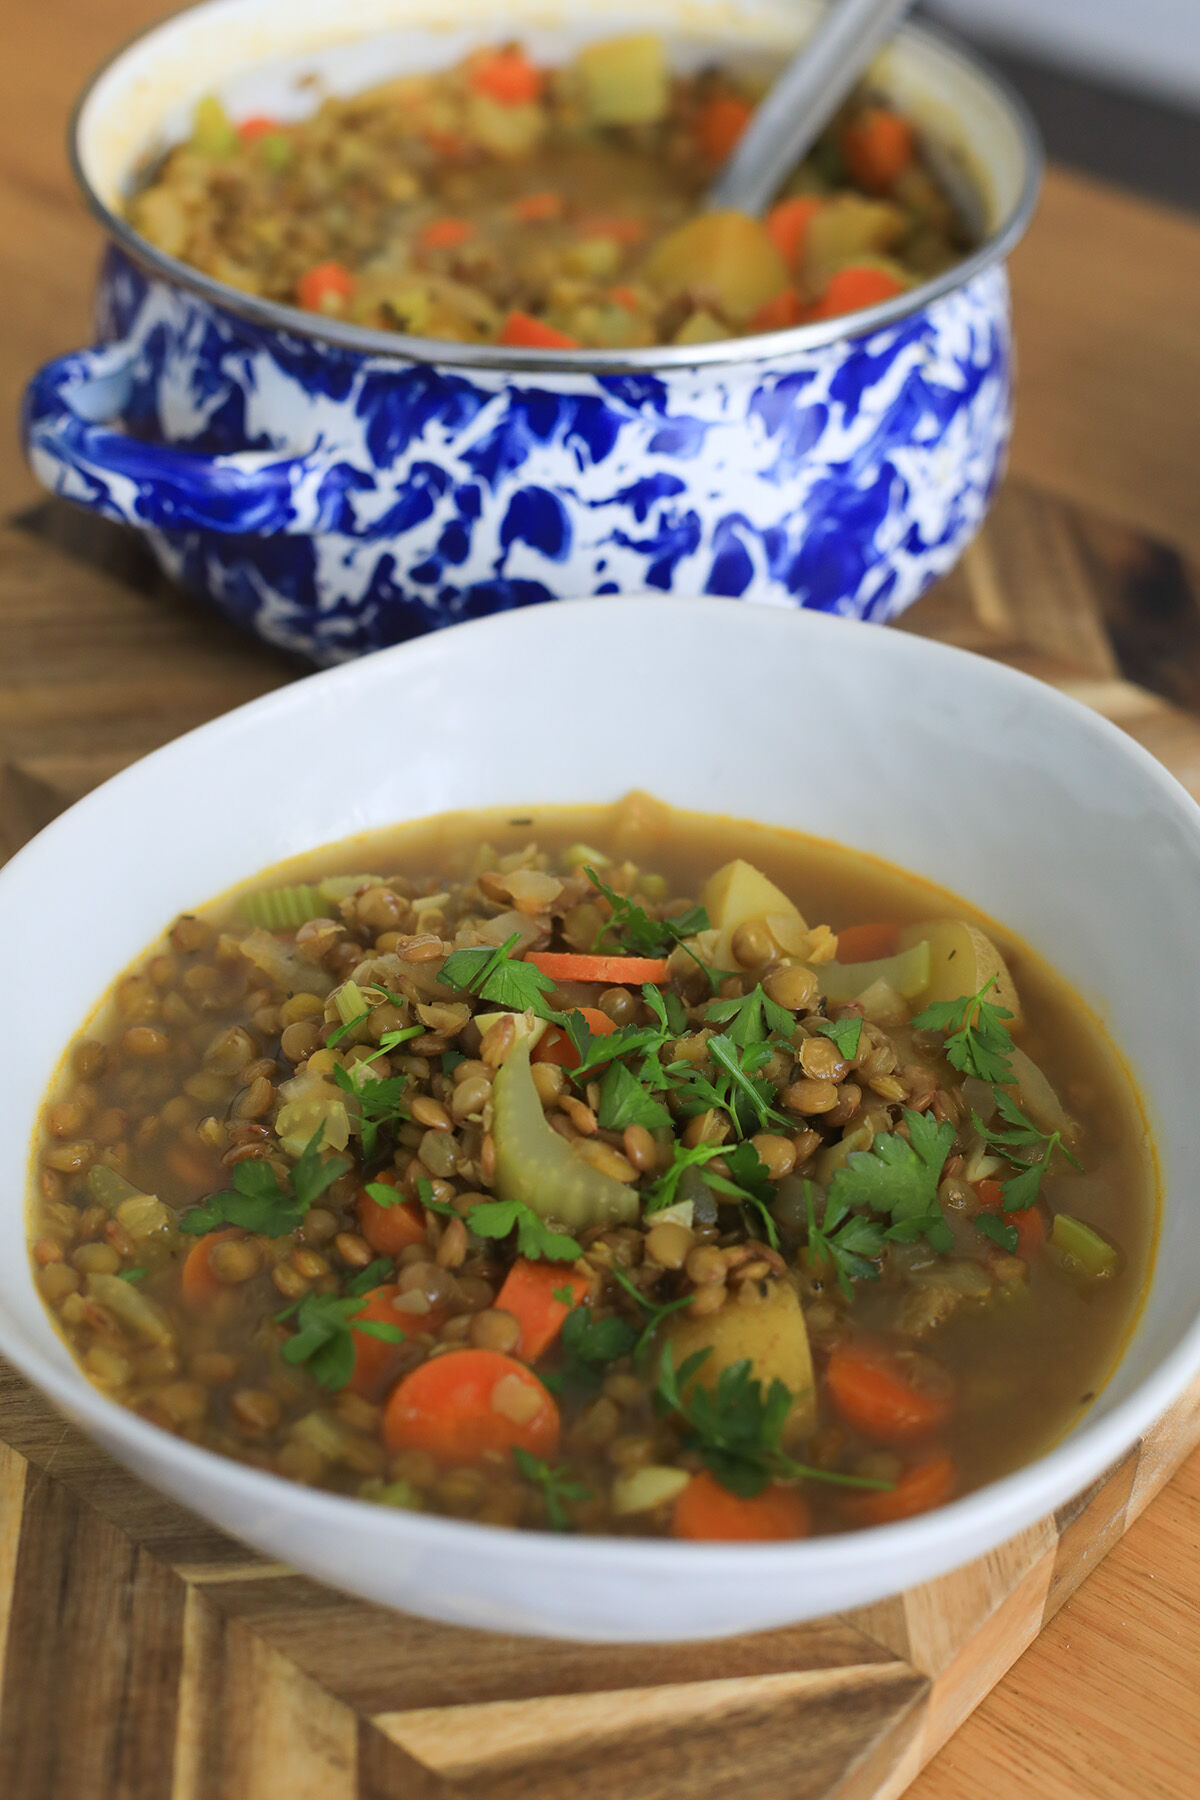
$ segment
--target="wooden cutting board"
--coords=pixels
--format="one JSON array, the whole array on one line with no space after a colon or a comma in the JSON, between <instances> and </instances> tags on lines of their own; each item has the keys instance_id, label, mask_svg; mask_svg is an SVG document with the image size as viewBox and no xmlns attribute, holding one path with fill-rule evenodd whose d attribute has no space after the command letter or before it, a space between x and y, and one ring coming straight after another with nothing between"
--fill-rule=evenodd
<instances>
[{"instance_id":1,"label":"wooden cutting board","mask_svg":"<svg viewBox=\"0 0 1200 1800\"><path fill-rule=\"evenodd\" d=\"M0 1365L0 1796L13 1800L495 1800L725 1800L889 1800L903 1793L1200 1441L1200 1383L1088 1493L981 1562L892 1601L816 1624L703 1646L590 1648L467 1632L388 1614L265 1562L138 1482L67 1425L17 1375ZM0 533L0 858L103 777L181 731L303 672L292 660L249 642L167 588L129 537L49 502ZM1024 667L1103 712L1148 746L1200 797L1200 663L1200 614L1188 569L1171 550L1012 482L965 562L902 625ZM1184 1796L1189 1776L1167 1763L1118 1792Z\"/></svg>"}]
</instances>

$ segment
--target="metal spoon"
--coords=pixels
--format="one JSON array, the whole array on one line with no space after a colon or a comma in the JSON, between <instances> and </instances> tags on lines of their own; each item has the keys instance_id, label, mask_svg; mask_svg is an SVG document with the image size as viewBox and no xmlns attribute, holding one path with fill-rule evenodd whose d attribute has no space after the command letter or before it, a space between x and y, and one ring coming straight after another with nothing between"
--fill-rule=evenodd
<instances>
[{"instance_id":1,"label":"metal spoon","mask_svg":"<svg viewBox=\"0 0 1200 1800\"><path fill-rule=\"evenodd\" d=\"M761 215L786 177L808 151L864 71L912 5L912 0L832 0L823 19L760 105L708 193L708 209L733 209L755 216Z\"/></svg>"}]
</instances>

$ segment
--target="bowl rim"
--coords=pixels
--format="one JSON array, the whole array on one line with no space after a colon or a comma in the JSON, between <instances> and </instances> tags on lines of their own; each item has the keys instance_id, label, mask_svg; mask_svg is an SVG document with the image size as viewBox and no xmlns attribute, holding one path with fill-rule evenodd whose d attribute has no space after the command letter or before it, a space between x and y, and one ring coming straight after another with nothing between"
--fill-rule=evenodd
<instances>
[{"instance_id":1,"label":"bowl rim","mask_svg":"<svg viewBox=\"0 0 1200 1800\"><path fill-rule=\"evenodd\" d=\"M1200 1311L1184 1329L1172 1350L1105 1416L1079 1426L1033 1460L935 1511L912 1519L823 1537L770 1544L712 1544L511 1529L377 1507L349 1496L308 1488L181 1439L141 1418L96 1388L76 1364L59 1362L10 1327L0 1311L0 1352L73 1420L127 1452L135 1468L171 1465L183 1492L222 1488L260 1516L285 1510L301 1521L351 1533L367 1518L399 1546L433 1555L458 1548L519 1558L529 1554L542 1569L565 1569L584 1557L590 1574L708 1571L720 1568L801 1580L805 1574L851 1575L860 1564L927 1551L931 1535L991 1549L1051 1512L1118 1461L1200 1372ZM233 730L251 713L269 720L398 661L406 670L445 653L444 634L434 633L271 691L178 737L116 774L53 821L0 870L0 909L11 872L39 853L36 847L73 829L72 820L124 786L145 779L146 768L168 772L173 761ZM1031 703L1070 719L1076 729L1135 764L1200 848L1200 806L1160 762L1119 727L1074 698L1017 670L964 649L908 634L887 632L881 639L900 663L941 662L949 678L968 668L1017 702ZM680 623L680 606L727 621L729 601L702 597L686 601L648 595L605 598L604 606L626 611L629 630L643 622L649 606ZM753 608L761 629L827 633L855 629L857 622L819 613ZM455 644L538 629L538 607L468 622L451 635ZM591 599L555 603L552 616L562 620L598 604ZM1132 1335L1104 1383L1106 1387L1129 1352ZM968 1547L966 1557L949 1558L941 1566L954 1568L977 1553ZM1152 1291L1161 1250L1157 1245L1147 1295ZM25 1274L40 1305L30 1268Z\"/></svg>"},{"instance_id":2,"label":"bowl rim","mask_svg":"<svg viewBox=\"0 0 1200 1800\"><path fill-rule=\"evenodd\" d=\"M187 14L202 12L214 0L191 0L124 39L98 66L75 100L67 123L67 162L87 207L120 249L153 275L257 326L360 355L406 364L435 365L450 370L614 376L684 369L717 369L765 363L863 337L902 322L963 287L1003 260L1025 233L1039 198L1045 160L1040 134L1027 105L1008 80L949 33L926 24L903 24L895 40L934 51L991 88L1015 127L1023 158L1022 182L1015 205L993 233L965 259L908 292L845 317L693 346L667 345L620 351L521 349L495 345L475 345L365 328L244 293L157 249L101 198L86 173L81 140L88 106L107 75L131 50Z\"/></svg>"}]
</instances>

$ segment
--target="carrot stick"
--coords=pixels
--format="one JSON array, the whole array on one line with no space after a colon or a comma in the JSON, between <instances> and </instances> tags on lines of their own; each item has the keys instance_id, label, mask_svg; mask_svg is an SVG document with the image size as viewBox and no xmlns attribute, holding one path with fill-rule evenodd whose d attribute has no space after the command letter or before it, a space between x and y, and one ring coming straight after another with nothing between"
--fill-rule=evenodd
<instances>
[{"instance_id":1,"label":"carrot stick","mask_svg":"<svg viewBox=\"0 0 1200 1800\"><path fill-rule=\"evenodd\" d=\"M632 313L637 314L642 309L637 294L630 286L619 284L610 290L610 296L613 302L621 306Z\"/></svg>"},{"instance_id":2,"label":"carrot stick","mask_svg":"<svg viewBox=\"0 0 1200 1800\"><path fill-rule=\"evenodd\" d=\"M795 291L789 287L764 305L750 318L749 325L752 330L764 332L789 328L798 324L806 317L806 311Z\"/></svg>"},{"instance_id":3,"label":"carrot stick","mask_svg":"<svg viewBox=\"0 0 1200 1800\"><path fill-rule=\"evenodd\" d=\"M541 1382L523 1363L495 1351L466 1349L448 1352L421 1365L398 1383L386 1404L383 1427L386 1446L394 1453L407 1449L422 1449L444 1463L475 1463L493 1452L506 1452L517 1446L544 1458L557 1448L560 1425L556 1403Z\"/></svg>"},{"instance_id":4,"label":"carrot stick","mask_svg":"<svg viewBox=\"0 0 1200 1800\"><path fill-rule=\"evenodd\" d=\"M425 1222L421 1209L413 1203L397 1201L392 1207L382 1205L361 1189L355 1201L359 1230L366 1241L378 1254L394 1256L407 1247L425 1242ZM381 1185L398 1187L398 1178L389 1171L376 1178Z\"/></svg>"},{"instance_id":5,"label":"carrot stick","mask_svg":"<svg viewBox=\"0 0 1200 1800\"><path fill-rule=\"evenodd\" d=\"M397 1311L394 1303L400 1291L396 1284L386 1284L370 1291L365 1297L362 1309L351 1321L355 1358L354 1369L348 1384L352 1391L375 1401L380 1397L397 1371L399 1363L398 1352L403 1352L404 1346L353 1330L355 1323L373 1322L395 1325L405 1332L431 1330L429 1314L418 1316Z\"/></svg>"},{"instance_id":6,"label":"carrot stick","mask_svg":"<svg viewBox=\"0 0 1200 1800\"><path fill-rule=\"evenodd\" d=\"M891 956L898 949L899 927L893 924L864 924L845 927L837 933L837 962L850 964L881 959Z\"/></svg>"},{"instance_id":7,"label":"carrot stick","mask_svg":"<svg viewBox=\"0 0 1200 1800\"><path fill-rule=\"evenodd\" d=\"M356 285L354 276L336 261L327 261L308 270L300 278L296 289L298 305L306 309L316 311L336 310L353 295Z\"/></svg>"},{"instance_id":8,"label":"carrot stick","mask_svg":"<svg viewBox=\"0 0 1200 1800\"><path fill-rule=\"evenodd\" d=\"M767 231L790 269L797 269L802 260L809 224L824 202L817 196L799 196L782 202L771 209L765 221Z\"/></svg>"},{"instance_id":9,"label":"carrot stick","mask_svg":"<svg viewBox=\"0 0 1200 1800\"><path fill-rule=\"evenodd\" d=\"M929 1434L944 1423L951 1409L950 1389L919 1387L897 1360L881 1347L861 1342L841 1345L832 1354L826 1372L826 1387L835 1408L846 1421L865 1436L887 1443L903 1442Z\"/></svg>"},{"instance_id":10,"label":"carrot stick","mask_svg":"<svg viewBox=\"0 0 1200 1800\"><path fill-rule=\"evenodd\" d=\"M515 45L481 57L472 67L468 78L471 87L501 104L513 106L529 104L538 100L542 92L544 81L542 73Z\"/></svg>"},{"instance_id":11,"label":"carrot stick","mask_svg":"<svg viewBox=\"0 0 1200 1800\"><path fill-rule=\"evenodd\" d=\"M526 1361L536 1361L556 1338L572 1305L580 1305L590 1290L587 1277L563 1271L562 1266L526 1260L521 1258L512 1266L494 1302L495 1307L513 1315L520 1325L521 1335L516 1353ZM567 1303L555 1296L567 1290L574 1297Z\"/></svg>"},{"instance_id":12,"label":"carrot stick","mask_svg":"<svg viewBox=\"0 0 1200 1800\"><path fill-rule=\"evenodd\" d=\"M540 1038L531 1055L531 1063L552 1063L569 1070L579 1067L580 1056L568 1034L561 1027L550 1025ZM579 1011L594 1036L606 1036L616 1031L616 1025L608 1016L597 1008L580 1008Z\"/></svg>"},{"instance_id":13,"label":"carrot stick","mask_svg":"<svg viewBox=\"0 0 1200 1800\"><path fill-rule=\"evenodd\" d=\"M236 128L239 138L245 143L253 143L279 130L279 122L274 118L264 115L255 115L240 122Z\"/></svg>"},{"instance_id":14,"label":"carrot stick","mask_svg":"<svg viewBox=\"0 0 1200 1800\"><path fill-rule=\"evenodd\" d=\"M741 1498L723 1487L711 1474L702 1471L694 1476L674 1504L671 1527L674 1537L705 1541L774 1541L805 1537L811 1528L811 1515L803 1495L796 1489L773 1485L752 1498Z\"/></svg>"},{"instance_id":15,"label":"carrot stick","mask_svg":"<svg viewBox=\"0 0 1200 1800\"><path fill-rule=\"evenodd\" d=\"M850 176L855 184L871 193L884 193L913 162L914 138L912 126L901 115L881 107L867 107L845 126L841 135L841 148Z\"/></svg>"},{"instance_id":16,"label":"carrot stick","mask_svg":"<svg viewBox=\"0 0 1200 1800\"><path fill-rule=\"evenodd\" d=\"M831 279L821 299L810 311L809 318L815 320L832 318L878 304L903 292L903 285L886 271L865 265L850 265L838 271Z\"/></svg>"},{"instance_id":17,"label":"carrot stick","mask_svg":"<svg viewBox=\"0 0 1200 1800\"><path fill-rule=\"evenodd\" d=\"M753 109L745 100L730 95L717 97L707 102L697 114L695 125L696 137L705 156L714 163L723 161L735 147L751 118Z\"/></svg>"},{"instance_id":18,"label":"carrot stick","mask_svg":"<svg viewBox=\"0 0 1200 1800\"><path fill-rule=\"evenodd\" d=\"M864 1492L847 1495L843 1502L844 1509L856 1524L864 1526L888 1524L918 1515L945 1504L953 1495L957 1482L957 1468L948 1452L938 1452L909 1467L890 1491Z\"/></svg>"},{"instance_id":19,"label":"carrot stick","mask_svg":"<svg viewBox=\"0 0 1200 1800\"><path fill-rule=\"evenodd\" d=\"M982 1210L1001 1215L1005 1223L1013 1226L1018 1234L1017 1254L1027 1262L1032 1260L1044 1246L1047 1236L1047 1226L1045 1216L1040 1206L1036 1204L1026 1209L1005 1213L1003 1206L1003 1188L997 1180L985 1179L974 1184Z\"/></svg>"},{"instance_id":20,"label":"carrot stick","mask_svg":"<svg viewBox=\"0 0 1200 1800\"><path fill-rule=\"evenodd\" d=\"M564 207L563 195L551 190L546 190L526 196L514 202L511 210L514 217L522 223L540 223L556 220L561 217Z\"/></svg>"},{"instance_id":21,"label":"carrot stick","mask_svg":"<svg viewBox=\"0 0 1200 1800\"><path fill-rule=\"evenodd\" d=\"M513 311L508 315L497 342L513 347L575 349L580 347L578 340L549 326L531 315L518 311Z\"/></svg>"},{"instance_id":22,"label":"carrot stick","mask_svg":"<svg viewBox=\"0 0 1200 1800\"><path fill-rule=\"evenodd\" d=\"M208 1233L198 1239L188 1253L181 1271L181 1296L190 1307L201 1310L209 1306L223 1293L229 1293L228 1287L217 1279L210 1266L211 1252L219 1243L241 1237L246 1234L239 1228L233 1227Z\"/></svg>"},{"instance_id":23,"label":"carrot stick","mask_svg":"<svg viewBox=\"0 0 1200 1800\"><path fill-rule=\"evenodd\" d=\"M666 959L613 955L596 955L560 952L528 952L524 959L552 979L627 984L661 983L669 973Z\"/></svg>"},{"instance_id":24,"label":"carrot stick","mask_svg":"<svg viewBox=\"0 0 1200 1800\"><path fill-rule=\"evenodd\" d=\"M418 245L425 249L441 249L458 247L469 240L474 234L474 226L465 219L449 216L429 221L419 232L417 238Z\"/></svg>"}]
</instances>

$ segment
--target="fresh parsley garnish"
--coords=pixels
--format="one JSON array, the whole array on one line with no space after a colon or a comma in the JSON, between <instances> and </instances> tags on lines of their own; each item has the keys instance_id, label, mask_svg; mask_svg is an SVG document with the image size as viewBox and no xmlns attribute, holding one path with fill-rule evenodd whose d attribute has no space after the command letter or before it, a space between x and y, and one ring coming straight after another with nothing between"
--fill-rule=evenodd
<instances>
[{"instance_id":1,"label":"fresh parsley garnish","mask_svg":"<svg viewBox=\"0 0 1200 1800\"><path fill-rule=\"evenodd\" d=\"M348 1158L337 1156L322 1161L320 1151L325 1126L319 1126L283 1184L270 1163L256 1158L235 1164L231 1177L233 1191L221 1193L183 1214L179 1229L188 1234L201 1235L223 1225L234 1225L273 1239L290 1234L302 1223L309 1209L326 1189L352 1166Z\"/></svg>"},{"instance_id":2,"label":"fresh parsley garnish","mask_svg":"<svg viewBox=\"0 0 1200 1800\"><path fill-rule=\"evenodd\" d=\"M832 1266L842 1291L848 1299L852 1297L854 1279L878 1280L879 1272L874 1260L882 1251L887 1235L884 1227L876 1220L851 1212L844 1198L836 1199L831 1192L827 1195L822 1220L817 1222L814 1185L806 1180L804 1184L808 1224L808 1247L811 1258Z\"/></svg>"},{"instance_id":3,"label":"fresh parsley garnish","mask_svg":"<svg viewBox=\"0 0 1200 1800\"><path fill-rule=\"evenodd\" d=\"M1016 1226L1005 1223L997 1214L985 1212L977 1215L974 1221L976 1229L979 1233L1011 1254L1016 1253L1019 1247L1019 1236Z\"/></svg>"},{"instance_id":4,"label":"fresh parsley garnish","mask_svg":"<svg viewBox=\"0 0 1200 1800\"><path fill-rule=\"evenodd\" d=\"M582 1247L573 1237L553 1229L530 1206L519 1200L497 1200L483 1203L472 1208L466 1218L469 1230L477 1236L501 1240L517 1230L519 1255L531 1260L574 1262L582 1256Z\"/></svg>"},{"instance_id":5,"label":"fresh parsley garnish","mask_svg":"<svg viewBox=\"0 0 1200 1800\"><path fill-rule=\"evenodd\" d=\"M544 996L555 988L555 982L530 963L512 959L511 952L520 941L520 933L515 933L498 947L479 946L455 950L441 965L440 980L458 992L469 992L499 1007L519 1012L532 1010L538 1015L556 1022L559 1016L548 1005Z\"/></svg>"},{"instance_id":6,"label":"fresh parsley garnish","mask_svg":"<svg viewBox=\"0 0 1200 1800\"><path fill-rule=\"evenodd\" d=\"M132 1267L117 1272L120 1280L136 1284L144 1279L148 1272L147 1267Z\"/></svg>"},{"instance_id":7,"label":"fresh parsley garnish","mask_svg":"<svg viewBox=\"0 0 1200 1800\"><path fill-rule=\"evenodd\" d=\"M282 1347L283 1359L292 1364L306 1363L317 1383L333 1391L344 1388L353 1375L355 1360L354 1331L395 1345L404 1342L405 1334L399 1327L385 1322L359 1319L363 1309L363 1295L354 1293L342 1297L309 1293L276 1317L279 1322L294 1316L297 1330Z\"/></svg>"},{"instance_id":8,"label":"fresh parsley garnish","mask_svg":"<svg viewBox=\"0 0 1200 1800\"><path fill-rule=\"evenodd\" d=\"M774 1033L790 1043L797 1027L794 1015L769 997L760 984L747 995L739 998L714 1001L706 1008L705 1017L708 1021L726 1025L725 1035L742 1049L764 1042Z\"/></svg>"},{"instance_id":9,"label":"fresh parsley garnish","mask_svg":"<svg viewBox=\"0 0 1200 1800\"><path fill-rule=\"evenodd\" d=\"M543 1373L542 1380L555 1394L575 1399L589 1398L599 1390L603 1370L611 1363L632 1353L639 1336L626 1321L615 1315L596 1319L588 1306L573 1306L564 1321L560 1335L562 1360L558 1369ZM569 1304L574 1300L572 1289L558 1290L556 1297Z\"/></svg>"},{"instance_id":10,"label":"fresh parsley garnish","mask_svg":"<svg viewBox=\"0 0 1200 1800\"><path fill-rule=\"evenodd\" d=\"M639 1124L650 1130L670 1128L672 1122L670 1113L662 1101L655 1098L624 1063L616 1062L611 1065L601 1082L598 1121L604 1129L624 1131L628 1125Z\"/></svg>"},{"instance_id":11,"label":"fresh parsley garnish","mask_svg":"<svg viewBox=\"0 0 1200 1800\"><path fill-rule=\"evenodd\" d=\"M671 1344L663 1350L654 1400L662 1413L674 1413L684 1425L684 1445L697 1451L716 1480L742 1498L752 1498L776 1480L810 1479L859 1488L890 1490L892 1483L818 1469L795 1461L782 1449L782 1437L795 1396L778 1377L766 1387L754 1377L751 1359L742 1359L722 1369L712 1387L691 1380L712 1352L708 1348L692 1354L676 1371Z\"/></svg>"},{"instance_id":12,"label":"fresh parsley garnish","mask_svg":"<svg viewBox=\"0 0 1200 1800\"><path fill-rule=\"evenodd\" d=\"M996 983L994 976L975 994L957 1000L933 1003L912 1019L913 1029L940 1030L946 1032L945 1055L953 1068L990 1084L1010 1083L1013 1079L1009 1059L1015 1047L1011 1035L1002 1021L1013 1018L1011 1012L986 1001L985 996Z\"/></svg>"},{"instance_id":13,"label":"fresh parsley garnish","mask_svg":"<svg viewBox=\"0 0 1200 1800\"><path fill-rule=\"evenodd\" d=\"M345 1285L345 1291L348 1296L359 1297L367 1294L374 1288L390 1281L395 1273L395 1265L392 1259L387 1257L379 1257L374 1259L347 1281Z\"/></svg>"},{"instance_id":14,"label":"fresh parsley garnish","mask_svg":"<svg viewBox=\"0 0 1200 1800\"><path fill-rule=\"evenodd\" d=\"M1039 1196L1042 1178L1047 1172L1055 1152L1059 1151L1072 1166L1080 1168L1078 1160L1067 1147L1060 1131L1043 1131L1025 1115L1014 1099L999 1086L994 1091L997 1111L1003 1123L1001 1128L986 1125L973 1110L972 1122L979 1135L1019 1171L1003 1185L1003 1207L1005 1212L1022 1211L1035 1204ZM1020 1150L1041 1148L1041 1156L1026 1158L1014 1154Z\"/></svg>"},{"instance_id":15,"label":"fresh parsley garnish","mask_svg":"<svg viewBox=\"0 0 1200 1800\"><path fill-rule=\"evenodd\" d=\"M416 1181L417 1194L421 1204L425 1209L453 1219L460 1216L458 1209L449 1203L435 1198L432 1185L428 1178L422 1177Z\"/></svg>"},{"instance_id":16,"label":"fresh parsley garnish","mask_svg":"<svg viewBox=\"0 0 1200 1800\"><path fill-rule=\"evenodd\" d=\"M582 1502L592 1497L591 1490L574 1480L570 1468L565 1465L554 1467L518 1445L512 1452L514 1465L521 1475L541 1490L546 1508L547 1520L552 1530L563 1531L570 1529L571 1522L566 1509L567 1504Z\"/></svg>"},{"instance_id":17,"label":"fresh parsley garnish","mask_svg":"<svg viewBox=\"0 0 1200 1800\"><path fill-rule=\"evenodd\" d=\"M407 1084L407 1077L404 1073L385 1078L375 1078L365 1074L359 1077L339 1065L333 1068L333 1078L338 1087L358 1101L360 1109L360 1129L363 1157L366 1162L372 1162L377 1154L379 1133L410 1117L400 1103ZM357 1068L369 1068L369 1064L356 1064Z\"/></svg>"},{"instance_id":18,"label":"fresh parsley garnish","mask_svg":"<svg viewBox=\"0 0 1200 1800\"><path fill-rule=\"evenodd\" d=\"M862 1017L847 1017L840 1019L819 1019L807 1021L811 1028L835 1043L840 1056L849 1062L857 1054L861 1037L863 1022Z\"/></svg>"},{"instance_id":19,"label":"fresh parsley garnish","mask_svg":"<svg viewBox=\"0 0 1200 1800\"><path fill-rule=\"evenodd\" d=\"M615 937L621 939L621 947L638 956L657 957L666 954L685 938L691 938L710 927L706 909L698 905L670 919L653 919L645 910L601 880L592 866L585 866L585 873L594 888L610 905L612 913L593 942L592 951L599 950L606 940Z\"/></svg>"},{"instance_id":20,"label":"fresh parsley garnish","mask_svg":"<svg viewBox=\"0 0 1200 1800\"><path fill-rule=\"evenodd\" d=\"M621 1269L614 1264L610 1272L619 1285L634 1301L645 1316L645 1322L640 1333L635 1336L629 1351L637 1368L644 1370L654 1335L662 1322L666 1317L691 1305L693 1296L689 1294L679 1299L663 1303L653 1301L643 1294Z\"/></svg>"},{"instance_id":21,"label":"fresh parsley garnish","mask_svg":"<svg viewBox=\"0 0 1200 1800\"><path fill-rule=\"evenodd\" d=\"M871 1151L853 1151L833 1176L828 1197L839 1219L855 1209L889 1217L893 1225L888 1235L906 1242L923 1235L937 1252L953 1248L953 1238L936 1195L942 1170L955 1140L954 1126L947 1122L939 1124L932 1113L918 1113L908 1108L903 1115L909 1137L894 1133L877 1133Z\"/></svg>"},{"instance_id":22,"label":"fresh parsley garnish","mask_svg":"<svg viewBox=\"0 0 1200 1800\"><path fill-rule=\"evenodd\" d=\"M370 1015L370 1009L366 1009L350 1020L339 1025L325 1038L325 1047L332 1048L341 1042L368 1019Z\"/></svg>"}]
</instances>

